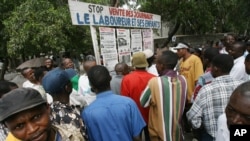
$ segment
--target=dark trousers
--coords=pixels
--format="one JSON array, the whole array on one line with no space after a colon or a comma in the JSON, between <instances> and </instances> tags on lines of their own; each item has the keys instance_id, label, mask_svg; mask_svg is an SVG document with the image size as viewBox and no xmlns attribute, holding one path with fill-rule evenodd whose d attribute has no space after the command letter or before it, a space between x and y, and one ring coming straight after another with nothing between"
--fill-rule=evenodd
<instances>
[{"instance_id":1,"label":"dark trousers","mask_svg":"<svg viewBox=\"0 0 250 141\"><path fill-rule=\"evenodd\" d=\"M182 126L184 130L185 133L190 133L191 132L191 128L192 128L187 119L186 114L188 112L192 105L192 103L186 103L182 118Z\"/></svg>"},{"instance_id":2,"label":"dark trousers","mask_svg":"<svg viewBox=\"0 0 250 141\"><path fill-rule=\"evenodd\" d=\"M201 141L213 141L213 137L210 135L205 131L201 134Z\"/></svg>"},{"instance_id":3,"label":"dark trousers","mask_svg":"<svg viewBox=\"0 0 250 141\"><path fill-rule=\"evenodd\" d=\"M144 129L145 141L150 141L149 131L148 130L148 126L144 127Z\"/></svg>"}]
</instances>

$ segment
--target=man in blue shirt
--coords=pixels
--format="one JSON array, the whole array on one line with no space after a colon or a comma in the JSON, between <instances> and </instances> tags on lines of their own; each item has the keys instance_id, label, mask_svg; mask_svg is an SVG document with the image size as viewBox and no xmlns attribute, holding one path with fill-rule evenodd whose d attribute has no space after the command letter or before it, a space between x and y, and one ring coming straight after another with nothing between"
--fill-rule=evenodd
<instances>
[{"instance_id":1,"label":"man in blue shirt","mask_svg":"<svg viewBox=\"0 0 250 141\"><path fill-rule=\"evenodd\" d=\"M88 76L91 87L91 90L95 92L97 96L96 100L83 110L82 114L82 118L85 120L87 128L88 136L90 141L120 141L118 140L127 141L141 141L140 135L142 130L146 125L134 101L129 98L114 94L110 89L110 83L111 77L108 70L103 66L98 65L91 68L88 72Z\"/></svg>"}]
</instances>

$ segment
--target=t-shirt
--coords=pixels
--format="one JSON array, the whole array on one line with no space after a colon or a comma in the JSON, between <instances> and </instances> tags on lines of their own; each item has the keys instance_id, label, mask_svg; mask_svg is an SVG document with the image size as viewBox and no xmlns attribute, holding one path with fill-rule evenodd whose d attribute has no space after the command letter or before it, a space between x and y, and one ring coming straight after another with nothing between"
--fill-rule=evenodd
<instances>
[{"instance_id":1,"label":"t-shirt","mask_svg":"<svg viewBox=\"0 0 250 141\"><path fill-rule=\"evenodd\" d=\"M195 83L198 79L204 72L203 70L203 66L201 61L200 58L194 55L191 55L190 57L183 61L184 60L181 60L180 65L180 70L179 70L181 75L182 75L186 78L187 84L187 97L188 103L191 103L192 94L193 94L195 87Z\"/></svg>"},{"instance_id":2,"label":"t-shirt","mask_svg":"<svg viewBox=\"0 0 250 141\"><path fill-rule=\"evenodd\" d=\"M151 74L144 70L136 70L131 73L123 77L122 83L121 86L121 95L130 97L131 98L135 101L146 123L148 123L148 120L149 108L143 108L140 103L140 98L141 94L146 87L148 83L148 82L151 78L156 77L152 74Z\"/></svg>"}]
</instances>

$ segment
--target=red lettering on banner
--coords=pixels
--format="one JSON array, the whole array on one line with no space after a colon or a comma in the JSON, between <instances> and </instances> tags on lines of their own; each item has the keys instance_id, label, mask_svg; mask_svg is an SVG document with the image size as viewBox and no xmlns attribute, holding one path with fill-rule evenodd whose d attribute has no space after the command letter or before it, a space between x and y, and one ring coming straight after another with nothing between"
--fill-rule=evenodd
<instances>
[{"instance_id":1,"label":"red lettering on banner","mask_svg":"<svg viewBox=\"0 0 250 141\"><path fill-rule=\"evenodd\" d=\"M141 12L134 11L134 17L136 18L149 19L153 19L153 14L152 14Z\"/></svg>"},{"instance_id":2,"label":"red lettering on banner","mask_svg":"<svg viewBox=\"0 0 250 141\"><path fill-rule=\"evenodd\" d=\"M109 9L110 15L117 16L126 16L125 10L124 9L120 9L111 7Z\"/></svg>"}]
</instances>

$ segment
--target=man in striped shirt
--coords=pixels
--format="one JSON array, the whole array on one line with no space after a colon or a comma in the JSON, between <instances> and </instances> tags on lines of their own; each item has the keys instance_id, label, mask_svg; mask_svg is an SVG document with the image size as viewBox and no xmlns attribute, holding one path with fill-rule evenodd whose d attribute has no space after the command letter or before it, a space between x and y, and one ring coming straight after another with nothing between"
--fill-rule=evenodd
<instances>
[{"instance_id":1,"label":"man in striped shirt","mask_svg":"<svg viewBox=\"0 0 250 141\"><path fill-rule=\"evenodd\" d=\"M170 51L164 51L161 55L157 57L156 67L160 77L153 78L149 81L147 86L143 92L140 98L141 105L144 107L150 107L149 114L149 120L148 127L151 141L183 141L183 133L181 127L181 120L185 105L187 88L187 84L184 76L180 75L177 75L177 72L173 70L176 65L178 60L178 56L174 53Z\"/></svg>"}]
</instances>

